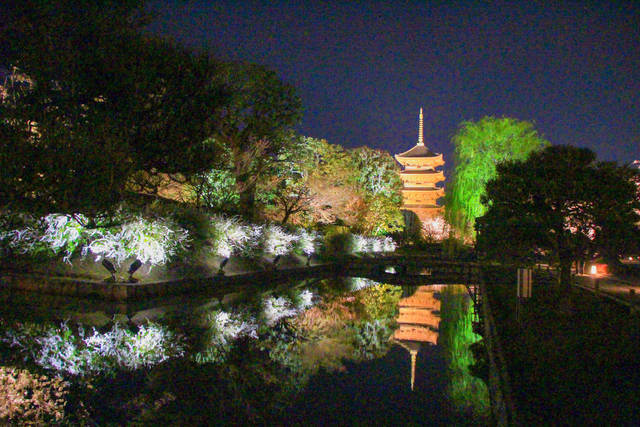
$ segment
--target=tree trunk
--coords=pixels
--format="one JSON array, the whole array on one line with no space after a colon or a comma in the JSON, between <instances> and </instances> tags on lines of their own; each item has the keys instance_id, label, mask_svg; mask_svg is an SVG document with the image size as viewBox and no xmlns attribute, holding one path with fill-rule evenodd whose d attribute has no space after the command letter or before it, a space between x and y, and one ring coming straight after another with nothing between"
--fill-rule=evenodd
<instances>
[{"instance_id":1,"label":"tree trunk","mask_svg":"<svg viewBox=\"0 0 640 427\"><path fill-rule=\"evenodd\" d=\"M565 288L567 290L571 290L571 265L572 261L570 260L560 260L560 267L559 282L560 286Z\"/></svg>"},{"instance_id":2,"label":"tree trunk","mask_svg":"<svg viewBox=\"0 0 640 427\"><path fill-rule=\"evenodd\" d=\"M255 220L255 185L250 185L252 186L245 187L244 190L239 193L239 206L240 214L249 220Z\"/></svg>"},{"instance_id":3,"label":"tree trunk","mask_svg":"<svg viewBox=\"0 0 640 427\"><path fill-rule=\"evenodd\" d=\"M288 219L289 219L291 212L290 210L285 208L284 213L284 214L283 218L281 222L284 226L286 224Z\"/></svg>"}]
</instances>

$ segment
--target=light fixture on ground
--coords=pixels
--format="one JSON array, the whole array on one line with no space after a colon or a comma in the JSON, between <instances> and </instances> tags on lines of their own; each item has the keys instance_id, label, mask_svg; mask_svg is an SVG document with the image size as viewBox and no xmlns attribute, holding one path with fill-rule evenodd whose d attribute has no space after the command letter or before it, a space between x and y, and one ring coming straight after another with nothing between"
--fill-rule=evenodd
<instances>
[{"instance_id":1,"label":"light fixture on ground","mask_svg":"<svg viewBox=\"0 0 640 427\"><path fill-rule=\"evenodd\" d=\"M111 277L107 279L104 280L107 281L115 282L116 280L115 274L116 272L115 266L109 261L107 259L103 259L102 261L102 265L103 265L105 269L109 271L111 275Z\"/></svg>"},{"instance_id":2,"label":"light fixture on ground","mask_svg":"<svg viewBox=\"0 0 640 427\"><path fill-rule=\"evenodd\" d=\"M281 257L281 255L276 255L274 259L273 260L272 265L273 269L277 269L277 264L279 261Z\"/></svg>"},{"instance_id":3,"label":"light fixture on ground","mask_svg":"<svg viewBox=\"0 0 640 427\"><path fill-rule=\"evenodd\" d=\"M134 278L133 275L142 265L142 262L138 259L136 259L130 266L128 270L129 275L129 279L128 279L130 283L134 283L138 282L138 279Z\"/></svg>"},{"instance_id":4,"label":"light fixture on ground","mask_svg":"<svg viewBox=\"0 0 640 427\"><path fill-rule=\"evenodd\" d=\"M219 267L217 274L222 276L226 273L224 273L224 268L227 263L229 260L229 258L224 258L220 264Z\"/></svg>"}]
</instances>

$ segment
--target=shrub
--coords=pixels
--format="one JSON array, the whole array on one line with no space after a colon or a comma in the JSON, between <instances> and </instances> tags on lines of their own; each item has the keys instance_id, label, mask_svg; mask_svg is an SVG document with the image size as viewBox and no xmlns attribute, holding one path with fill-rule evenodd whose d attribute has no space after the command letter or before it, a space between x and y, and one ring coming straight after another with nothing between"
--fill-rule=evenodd
<instances>
[{"instance_id":1,"label":"shrub","mask_svg":"<svg viewBox=\"0 0 640 427\"><path fill-rule=\"evenodd\" d=\"M335 233L327 236L325 240L325 253L330 256L349 255L354 253L356 244L353 235L349 233Z\"/></svg>"},{"instance_id":2,"label":"shrub","mask_svg":"<svg viewBox=\"0 0 640 427\"><path fill-rule=\"evenodd\" d=\"M86 243L86 241L99 232L96 230L87 230L78 222L69 216L56 214L51 214L46 216L43 220L46 226L44 233L40 238L41 241L48 245L51 250L57 254L64 250L64 261L69 262L76 249Z\"/></svg>"},{"instance_id":3,"label":"shrub","mask_svg":"<svg viewBox=\"0 0 640 427\"><path fill-rule=\"evenodd\" d=\"M0 215L0 241L2 247L18 253L32 255L41 250L48 250L47 245L41 242L40 238L43 232L41 225L32 216L25 214L13 214L9 212L2 212Z\"/></svg>"},{"instance_id":4,"label":"shrub","mask_svg":"<svg viewBox=\"0 0 640 427\"><path fill-rule=\"evenodd\" d=\"M5 334L0 339L11 346L21 349L26 357L30 357L41 367L73 375L86 375L90 373L109 372L119 368L134 370L142 367L154 365L170 358L184 355L183 337L175 334L163 326L151 323L145 326L140 326L137 332L129 331L116 323L108 332L100 333L94 329L89 336L80 326L75 333L65 322L58 327L52 326L39 327L32 324L27 324L5 329Z\"/></svg>"},{"instance_id":5,"label":"shrub","mask_svg":"<svg viewBox=\"0 0 640 427\"><path fill-rule=\"evenodd\" d=\"M362 235L356 235L358 234L354 235L353 236L354 247L353 251L356 253L365 253L370 252L370 242L368 238Z\"/></svg>"},{"instance_id":6,"label":"shrub","mask_svg":"<svg viewBox=\"0 0 640 427\"><path fill-rule=\"evenodd\" d=\"M386 352L390 345L390 337L393 331L390 327L387 321L382 321L377 319L372 321L360 323L352 327L354 331L354 356L357 358L372 359L382 355Z\"/></svg>"},{"instance_id":7,"label":"shrub","mask_svg":"<svg viewBox=\"0 0 640 427\"><path fill-rule=\"evenodd\" d=\"M60 423L64 416L64 409L69 391L69 385L59 377L50 377L43 375L33 374L28 371L11 367L0 367L0 421L16 424L31 424L35 425Z\"/></svg>"},{"instance_id":8,"label":"shrub","mask_svg":"<svg viewBox=\"0 0 640 427\"><path fill-rule=\"evenodd\" d=\"M370 253L391 252L395 251L397 245L390 236L382 237L375 237L377 236L369 237L355 234L357 235L353 235L354 247L354 253Z\"/></svg>"},{"instance_id":9,"label":"shrub","mask_svg":"<svg viewBox=\"0 0 640 427\"><path fill-rule=\"evenodd\" d=\"M265 254L276 256L281 255L286 255L291 252L294 243L298 240L297 236L286 232L283 228L273 224L268 226L264 229L263 238L263 250Z\"/></svg>"},{"instance_id":10,"label":"shrub","mask_svg":"<svg viewBox=\"0 0 640 427\"><path fill-rule=\"evenodd\" d=\"M291 301L283 297L269 297L263 301L263 313L267 326L273 326L280 320L286 317L290 317L298 314L299 310L293 305Z\"/></svg>"},{"instance_id":11,"label":"shrub","mask_svg":"<svg viewBox=\"0 0 640 427\"><path fill-rule=\"evenodd\" d=\"M142 217L137 217L133 221L128 222L117 228L102 231L99 237L92 240L87 249L96 256L96 262L105 257L115 261L119 265L129 257L135 257L144 263L155 265L165 264L177 254L185 250L189 244L189 232L167 219L157 219L149 220Z\"/></svg>"},{"instance_id":12,"label":"shrub","mask_svg":"<svg viewBox=\"0 0 640 427\"><path fill-rule=\"evenodd\" d=\"M299 310L304 310L314 305L313 299L314 301L315 295L309 290L304 288L297 297L297 303L296 305Z\"/></svg>"},{"instance_id":13,"label":"shrub","mask_svg":"<svg viewBox=\"0 0 640 427\"><path fill-rule=\"evenodd\" d=\"M54 254L63 253L65 262L70 262L71 257L80 249L82 257L92 253L98 261L107 257L118 265L130 257L135 257L144 263L154 265L163 264L182 251L190 244L189 232L168 219L148 219L141 216L137 216L121 225L108 228L88 228L80 224L77 220L65 215L49 214L39 222L25 215L18 216L21 221L21 228L6 229L0 232L0 238L5 246L24 254L34 255L43 250L48 250Z\"/></svg>"},{"instance_id":14,"label":"shrub","mask_svg":"<svg viewBox=\"0 0 640 427\"><path fill-rule=\"evenodd\" d=\"M383 241L383 251L388 252L394 252L397 248L397 243L391 237L387 236L386 236Z\"/></svg>"},{"instance_id":15,"label":"shrub","mask_svg":"<svg viewBox=\"0 0 640 427\"><path fill-rule=\"evenodd\" d=\"M234 341L239 338L245 336L256 339L258 326L253 318L243 319L241 315L229 313L225 311L214 311L207 314L205 318L205 325L206 331L203 338L203 350L196 353L194 357L197 363L220 363L224 361Z\"/></svg>"},{"instance_id":16,"label":"shrub","mask_svg":"<svg viewBox=\"0 0 640 427\"><path fill-rule=\"evenodd\" d=\"M297 238L294 244L294 249L301 252L308 257L312 255L317 252L319 247L321 243L321 236L317 232L313 231L309 231L303 228L302 228L297 231Z\"/></svg>"},{"instance_id":17,"label":"shrub","mask_svg":"<svg viewBox=\"0 0 640 427\"><path fill-rule=\"evenodd\" d=\"M240 222L239 218L235 217L226 217L219 215L211 217L211 222L213 246L213 250L216 255L225 258L229 258L232 254L240 249L249 238L245 229Z\"/></svg>"},{"instance_id":18,"label":"shrub","mask_svg":"<svg viewBox=\"0 0 640 427\"><path fill-rule=\"evenodd\" d=\"M379 284L379 283L367 278L355 277L349 277L347 279L350 291L356 291L370 287Z\"/></svg>"}]
</instances>

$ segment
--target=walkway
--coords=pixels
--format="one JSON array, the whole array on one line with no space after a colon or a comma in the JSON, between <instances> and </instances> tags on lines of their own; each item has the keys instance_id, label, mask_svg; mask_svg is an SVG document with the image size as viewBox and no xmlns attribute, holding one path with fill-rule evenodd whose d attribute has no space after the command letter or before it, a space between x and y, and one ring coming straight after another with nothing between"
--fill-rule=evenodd
<instances>
[{"instance_id":1,"label":"walkway","mask_svg":"<svg viewBox=\"0 0 640 427\"><path fill-rule=\"evenodd\" d=\"M604 296L626 305L634 304L640 306L640 278L627 278L623 279L612 275L575 275L574 282L578 287L589 290L593 292L599 292Z\"/></svg>"}]
</instances>

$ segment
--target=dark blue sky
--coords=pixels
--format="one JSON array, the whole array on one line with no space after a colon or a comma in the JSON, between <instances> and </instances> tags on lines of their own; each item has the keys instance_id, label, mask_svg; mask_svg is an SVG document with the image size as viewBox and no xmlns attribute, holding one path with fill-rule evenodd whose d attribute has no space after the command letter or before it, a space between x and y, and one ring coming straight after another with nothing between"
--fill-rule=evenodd
<instances>
[{"instance_id":1,"label":"dark blue sky","mask_svg":"<svg viewBox=\"0 0 640 427\"><path fill-rule=\"evenodd\" d=\"M285 80L297 87L306 109L299 132L348 147L366 145L398 153L416 144L418 108L425 108L425 143L436 152L443 152L450 167L453 148L450 140L461 120L476 120L486 115L507 116L534 122L539 132L554 144L570 144L592 148L601 159L627 162L640 157L640 2L600 3L577 2L550 8L545 2L519 1L487 4L478 2L346 1L181 1L155 0L150 5L159 14L151 29L194 48L205 48L221 58L254 62L271 66Z\"/></svg>"}]
</instances>

